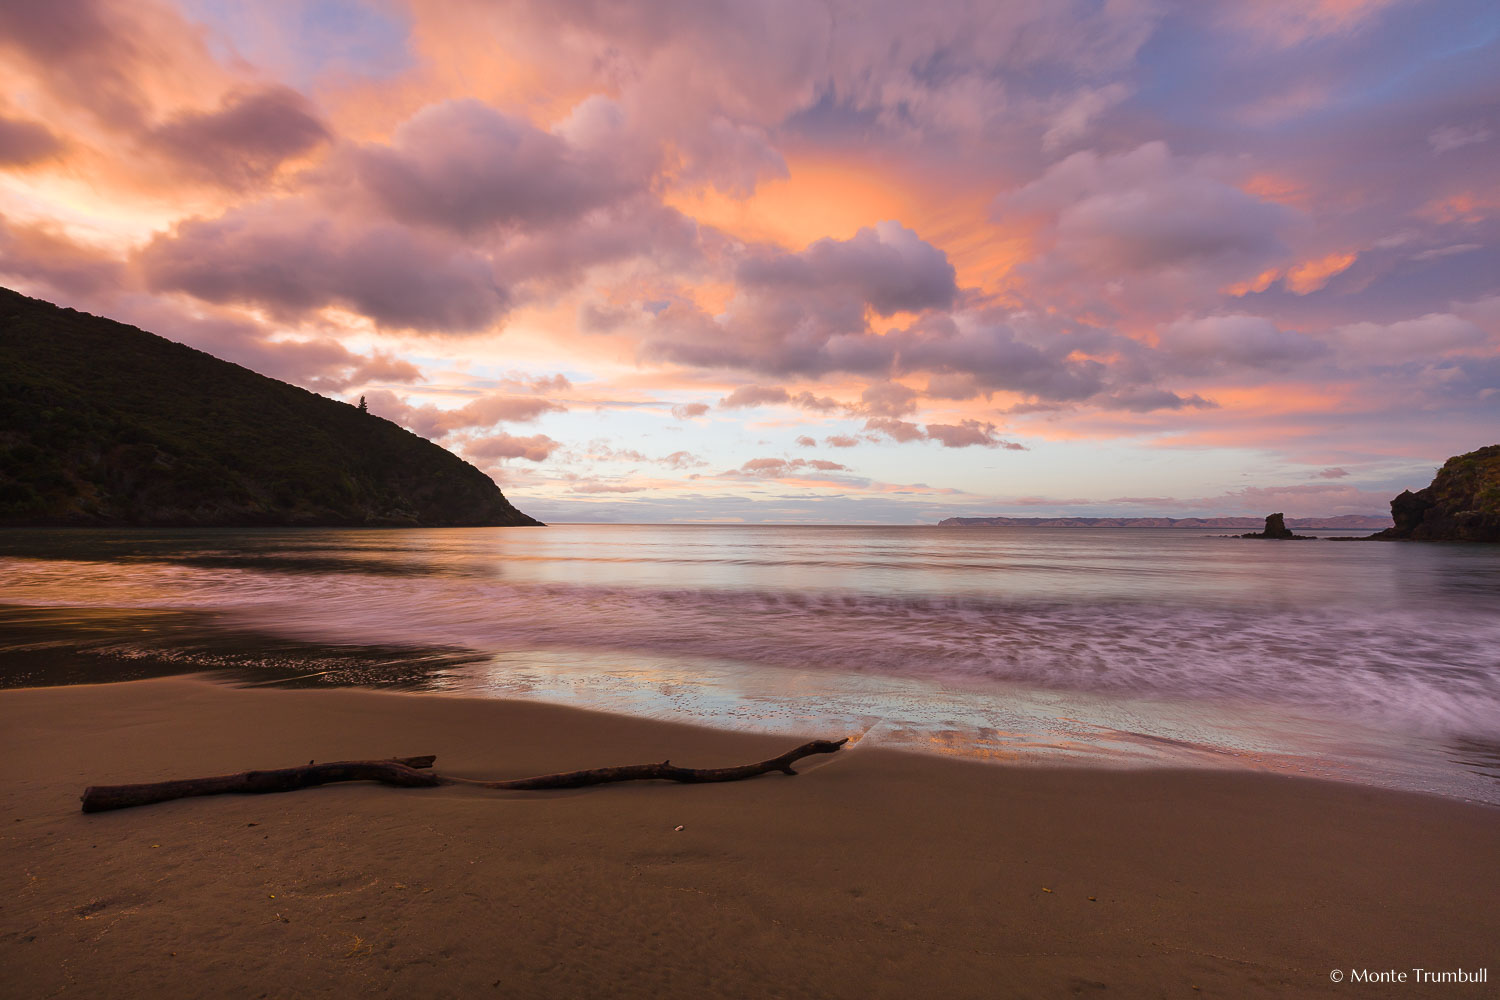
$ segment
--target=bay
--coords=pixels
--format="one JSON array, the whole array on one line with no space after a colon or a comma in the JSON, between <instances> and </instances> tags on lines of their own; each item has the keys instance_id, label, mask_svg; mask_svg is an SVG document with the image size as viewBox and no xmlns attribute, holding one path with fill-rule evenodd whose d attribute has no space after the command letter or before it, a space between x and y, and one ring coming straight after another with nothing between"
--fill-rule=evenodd
<instances>
[{"instance_id":1,"label":"bay","mask_svg":"<svg viewBox=\"0 0 1500 1000\"><path fill-rule=\"evenodd\" d=\"M1251 541L1188 529L880 526L556 525L542 529L4 530L0 539L0 684L97 682L172 672L206 673L240 684L379 686L430 694L530 698L722 727L855 736L862 743L1024 763L1255 768L1321 776L1500 803L1500 551L1474 544Z\"/></svg>"}]
</instances>

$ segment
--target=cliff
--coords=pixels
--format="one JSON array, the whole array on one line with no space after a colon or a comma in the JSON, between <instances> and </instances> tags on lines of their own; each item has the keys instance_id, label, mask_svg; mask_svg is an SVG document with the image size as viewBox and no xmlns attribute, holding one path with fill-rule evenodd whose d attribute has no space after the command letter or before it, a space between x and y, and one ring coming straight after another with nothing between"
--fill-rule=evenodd
<instances>
[{"instance_id":1,"label":"cliff","mask_svg":"<svg viewBox=\"0 0 1500 1000\"><path fill-rule=\"evenodd\" d=\"M214 526L293 525L493 526L539 524L510 504L488 476L451 453L391 422L124 324L62 308L0 288L0 524Z\"/></svg>"},{"instance_id":2,"label":"cliff","mask_svg":"<svg viewBox=\"0 0 1500 1000\"><path fill-rule=\"evenodd\" d=\"M1377 539L1449 540L1488 542L1500 542L1500 445L1491 445L1447 460L1428 487L1416 492L1404 491L1391 501L1394 526L1371 537Z\"/></svg>"}]
</instances>

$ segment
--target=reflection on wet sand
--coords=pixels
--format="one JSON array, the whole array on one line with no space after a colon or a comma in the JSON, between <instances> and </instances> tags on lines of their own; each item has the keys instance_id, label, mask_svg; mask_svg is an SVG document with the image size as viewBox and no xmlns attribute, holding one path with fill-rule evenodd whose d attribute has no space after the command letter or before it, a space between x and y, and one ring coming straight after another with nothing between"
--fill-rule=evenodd
<instances>
[{"instance_id":1,"label":"reflection on wet sand","mask_svg":"<svg viewBox=\"0 0 1500 1000\"><path fill-rule=\"evenodd\" d=\"M230 627L210 613L102 608L39 608L0 606L0 688L113 682L183 674L206 674L235 684L296 687L361 686L405 690L432 690L441 687L446 672L487 658L463 649L306 642Z\"/></svg>"}]
</instances>

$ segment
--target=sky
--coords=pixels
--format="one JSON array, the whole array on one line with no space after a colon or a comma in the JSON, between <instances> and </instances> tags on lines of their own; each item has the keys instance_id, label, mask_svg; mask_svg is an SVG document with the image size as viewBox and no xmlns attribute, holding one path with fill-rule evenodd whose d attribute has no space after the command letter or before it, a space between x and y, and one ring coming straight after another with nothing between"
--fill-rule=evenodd
<instances>
[{"instance_id":1,"label":"sky","mask_svg":"<svg viewBox=\"0 0 1500 1000\"><path fill-rule=\"evenodd\" d=\"M1145 516L1384 513L1396 491L1424 486L1445 457L1500 441L1500 8L1490 0L795 2L510 3L499 0L48 0L0 0L0 284L61 304L118 319L392 419L484 468L521 509L546 521L912 523L980 514Z\"/></svg>"}]
</instances>

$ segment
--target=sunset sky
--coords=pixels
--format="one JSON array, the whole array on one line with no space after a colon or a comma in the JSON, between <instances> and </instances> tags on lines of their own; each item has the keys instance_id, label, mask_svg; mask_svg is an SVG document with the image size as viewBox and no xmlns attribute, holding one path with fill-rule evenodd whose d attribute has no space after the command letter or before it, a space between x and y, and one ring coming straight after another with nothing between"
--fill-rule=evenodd
<instances>
[{"instance_id":1,"label":"sunset sky","mask_svg":"<svg viewBox=\"0 0 1500 1000\"><path fill-rule=\"evenodd\" d=\"M0 0L0 284L132 324L337 399L358 400L486 469L525 512L552 521L930 522L949 515L1158 515L1383 513L1395 491L1423 486L1445 457L1500 440L1500 4L1347 0L839 3L604 3Z\"/></svg>"}]
</instances>

